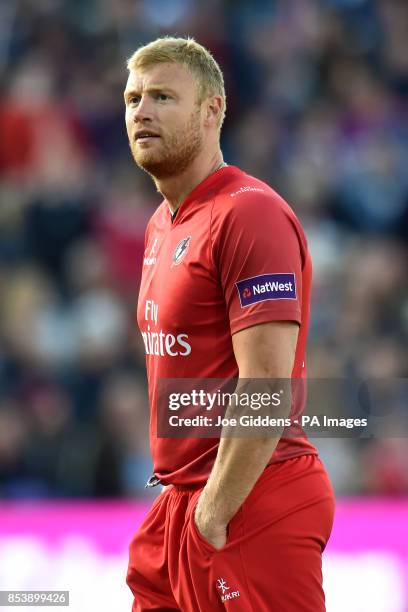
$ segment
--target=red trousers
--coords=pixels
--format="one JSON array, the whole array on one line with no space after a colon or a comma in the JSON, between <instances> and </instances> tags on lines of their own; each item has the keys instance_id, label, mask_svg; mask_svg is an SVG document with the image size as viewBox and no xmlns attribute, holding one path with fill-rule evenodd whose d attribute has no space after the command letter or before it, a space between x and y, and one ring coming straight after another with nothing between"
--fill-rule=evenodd
<instances>
[{"instance_id":1,"label":"red trousers","mask_svg":"<svg viewBox=\"0 0 408 612\"><path fill-rule=\"evenodd\" d=\"M334 510L334 497L327 474L319 458L313 455L306 455L268 466L229 525L227 544L219 551L199 533L194 520L194 511L201 490L171 486L158 496L145 520L131 543L127 581L134 595L133 612L140 612L149 610L195 612L208 612L228 610L236 612L325 612L325 600L322 585L322 569L321 556L331 532Z\"/></svg>"}]
</instances>

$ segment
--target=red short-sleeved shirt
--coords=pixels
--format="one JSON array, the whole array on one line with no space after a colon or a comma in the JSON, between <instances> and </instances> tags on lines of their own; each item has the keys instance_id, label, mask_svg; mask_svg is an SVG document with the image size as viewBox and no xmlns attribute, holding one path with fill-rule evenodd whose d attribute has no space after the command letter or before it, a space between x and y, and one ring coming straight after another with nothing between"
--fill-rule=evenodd
<instances>
[{"instance_id":1,"label":"red short-sleeved shirt","mask_svg":"<svg viewBox=\"0 0 408 612\"><path fill-rule=\"evenodd\" d=\"M217 453L218 440L211 438L170 439L156 437L157 386L160 378L237 378L238 370L232 347L232 334L257 324L278 320L293 320L300 324L293 374L294 379L306 377L305 352L309 318L311 275L311 262L303 230L291 208L267 185L233 166L227 166L212 174L194 189L182 203L173 221L166 200L155 211L147 227L142 277L138 305L138 322L145 345L151 414L150 425L150 441L155 474L166 484L198 485L206 482ZM317 452L314 446L304 436L280 440L270 462ZM303 406L296 406L297 414Z\"/></svg>"}]
</instances>

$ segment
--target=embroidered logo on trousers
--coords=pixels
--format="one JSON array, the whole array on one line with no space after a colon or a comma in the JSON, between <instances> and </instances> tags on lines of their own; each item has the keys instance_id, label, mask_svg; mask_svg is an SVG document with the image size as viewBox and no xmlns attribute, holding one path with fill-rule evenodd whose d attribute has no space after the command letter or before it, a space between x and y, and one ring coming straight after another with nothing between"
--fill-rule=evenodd
<instances>
[{"instance_id":1,"label":"embroidered logo on trousers","mask_svg":"<svg viewBox=\"0 0 408 612\"><path fill-rule=\"evenodd\" d=\"M216 582L216 587L219 592L221 600L223 603L229 600L231 600L240 596L240 592L237 590L232 592L231 589L223 578L218 578Z\"/></svg>"}]
</instances>

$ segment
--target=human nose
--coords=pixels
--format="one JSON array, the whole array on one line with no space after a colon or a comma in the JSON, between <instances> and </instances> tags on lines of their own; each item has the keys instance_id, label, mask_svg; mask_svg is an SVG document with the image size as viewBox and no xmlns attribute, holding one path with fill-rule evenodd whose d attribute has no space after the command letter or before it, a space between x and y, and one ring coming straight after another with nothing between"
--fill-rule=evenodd
<instances>
[{"instance_id":1,"label":"human nose","mask_svg":"<svg viewBox=\"0 0 408 612\"><path fill-rule=\"evenodd\" d=\"M152 114L152 106L147 96L141 96L140 100L134 110L133 115L133 121L136 123L141 123L151 121L153 117Z\"/></svg>"}]
</instances>

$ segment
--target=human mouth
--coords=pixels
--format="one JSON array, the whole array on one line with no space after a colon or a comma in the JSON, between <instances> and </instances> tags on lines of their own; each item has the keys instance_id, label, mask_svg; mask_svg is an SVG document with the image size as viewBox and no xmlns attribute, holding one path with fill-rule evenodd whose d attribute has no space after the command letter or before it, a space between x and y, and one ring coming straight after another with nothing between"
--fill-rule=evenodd
<instances>
[{"instance_id":1,"label":"human mouth","mask_svg":"<svg viewBox=\"0 0 408 612\"><path fill-rule=\"evenodd\" d=\"M141 130L137 132L136 132L134 136L134 141L145 142L149 141L152 139L161 137L158 134L153 132L149 130Z\"/></svg>"}]
</instances>

